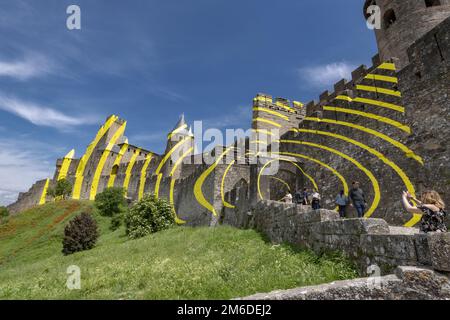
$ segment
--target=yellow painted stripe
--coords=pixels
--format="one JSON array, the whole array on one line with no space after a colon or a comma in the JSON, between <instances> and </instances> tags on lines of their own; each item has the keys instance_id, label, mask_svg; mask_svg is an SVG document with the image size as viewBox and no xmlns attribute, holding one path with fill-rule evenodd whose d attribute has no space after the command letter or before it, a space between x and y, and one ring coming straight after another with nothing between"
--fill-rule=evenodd
<instances>
[{"instance_id":1,"label":"yellow painted stripe","mask_svg":"<svg viewBox=\"0 0 450 320\"><path fill-rule=\"evenodd\" d=\"M254 101L258 101L266 103L271 103L273 102L272 98L269 98L261 96L258 96L254 98Z\"/></svg>"},{"instance_id":2,"label":"yellow painted stripe","mask_svg":"<svg viewBox=\"0 0 450 320\"><path fill-rule=\"evenodd\" d=\"M225 200L225 192L224 194L225 180L227 175L232 166L236 163L236 160L235 160L229 164L226 169L223 175L221 183L221 193L222 203L225 207L233 209L236 207Z\"/></svg>"},{"instance_id":3,"label":"yellow painted stripe","mask_svg":"<svg viewBox=\"0 0 450 320\"><path fill-rule=\"evenodd\" d=\"M93 178L91 186L89 199L94 201L98 190L98 187L102 172L103 172L104 166L107 160L110 155L112 149L116 143L118 139L122 136L125 130L126 126L126 122L124 122L117 130L112 137L110 141L103 152L101 157L97 165Z\"/></svg>"},{"instance_id":4,"label":"yellow painted stripe","mask_svg":"<svg viewBox=\"0 0 450 320\"><path fill-rule=\"evenodd\" d=\"M342 95L340 95L335 98L335 100L343 100L349 102L355 102L367 104L381 107L397 111L404 113L405 112L405 108L401 106L394 104L381 101L372 99L357 97L353 99L350 97Z\"/></svg>"},{"instance_id":5,"label":"yellow painted stripe","mask_svg":"<svg viewBox=\"0 0 450 320\"><path fill-rule=\"evenodd\" d=\"M257 111L266 113L274 115L284 120L288 121L289 119L288 117L278 112L267 108L259 107L255 107L254 106L253 111Z\"/></svg>"},{"instance_id":6,"label":"yellow painted stripe","mask_svg":"<svg viewBox=\"0 0 450 320\"><path fill-rule=\"evenodd\" d=\"M261 192L259 184L260 182L260 177L264 171L265 168L272 163L276 161L282 161L291 163L293 165L301 171L303 175L309 179L313 185L315 189L315 190L319 190L318 186L315 180L302 169L298 164L291 160L283 158L279 158L268 161L263 167L260 171L258 175L258 192L261 200L265 200L264 199Z\"/></svg>"},{"instance_id":7,"label":"yellow painted stripe","mask_svg":"<svg viewBox=\"0 0 450 320\"><path fill-rule=\"evenodd\" d=\"M348 102L352 102L354 100L351 97L343 95L339 95L334 99L337 100L343 100Z\"/></svg>"},{"instance_id":8,"label":"yellow painted stripe","mask_svg":"<svg viewBox=\"0 0 450 320\"><path fill-rule=\"evenodd\" d=\"M303 154L294 153L286 152L274 152L274 154L285 155L283 156L288 156L305 159L314 162L330 171L341 181L344 191L346 195L349 193L349 187L347 182L345 178L335 169L323 162L317 159L307 156ZM259 182L258 180L258 184L259 186ZM319 190L318 188L315 190ZM257 191L260 192L260 190Z\"/></svg>"},{"instance_id":9,"label":"yellow painted stripe","mask_svg":"<svg viewBox=\"0 0 450 320\"><path fill-rule=\"evenodd\" d=\"M287 105L281 102L277 101L276 103L276 107L277 106L286 110L292 113L295 113L295 109L294 109Z\"/></svg>"},{"instance_id":10,"label":"yellow painted stripe","mask_svg":"<svg viewBox=\"0 0 450 320\"><path fill-rule=\"evenodd\" d=\"M156 198L159 198L159 189L161 181L163 175L162 174L158 174L157 177L157 179L155 187L155 192L154 194Z\"/></svg>"},{"instance_id":11,"label":"yellow painted stripe","mask_svg":"<svg viewBox=\"0 0 450 320\"><path fill-rule=\"evenodd\" d=\"M118 155L115 160L114 164L113 165L113 169L116 165L117 166L119 167L122 159L129 145L128 143L124 143L121 148ZM117 174L115 174L111 173L109 179L108 184L108 188L114 187L116 176L117 178Z\"/></svg>"},{"instance_id":12,"label":"yellow painted stripe","mask_svg":"<svg viewBox=\"0 0 450 320\"><path fill-rule=\"evenodd\" d=\"M329 132L303 129L299 129L299 132L301 132L326 136L342 140L357 146L367 151L382 161L387 165L393 169L401 179L409 193L416 198L415 189L412 183L409 178L403 170L397 165L392 161L387 158L381 153L375 149L368 146L367 145L355 140L342 135L336 134Z\"/></svg>"},{"instance_id":13,"label":"yellow painted stripe","mask_svg":"<svg viewBox=\"0 0 450 320\"><path fill-rule=\"evenodd\" d=\"M187 141L193 138L191 137L185 137L185 138L179 141L165 156L161 161L156 170L155 173L158 174L160 173L164 165L174 152Z\"/></svg>"},{"instance_id":14,"label":"yellow painted stripe","mask_svg":"<svg viewBox=\"0 0 450 320\"><path fill-rule=\"evenodd\" d=\"M51 180L47 178L43 189L41 195L39 203L39 205L44 205L46 203L46 199L48 191L50 181Z\"/></svg>"},{"instance_id":15,"label":"yellow painted stripe","mask_svg":"<svg viewBox=\"0 0 450 320\"><path fill-rule=\"evenodd\" d=\"M141 171L140 179L138 196L138 200L140 200L142 199L144 195L146 179L147 175L147 170L150 163L153 158L153 156L150 152L148 155L147 153L146 159L142 168Z\"/></svg>"},{"instance_id":16,"label":"yellow painted stripe","mask_svg":"<svg viewBox=\"0 0 450 320\"><path fill-rule=\"evenodd\" d=\"M385 108L390 109L404 113L405 112L405 108L401 106L394 104L376 100L358 97L352 100L355 102L356 102L373 105Z\"/></svg>"},{"instance_id":17,"label":"yellow painted stripe","mask_svg":"<svg viewBox=\"0 0 450 320\"><path fill-rule=\"evenodd\" d=\"M422 219L422 215L420 214L413 214L413 217L403 226L408 227L413 227L418 224L421 220Z\"/></svg>"},{"instance_id":18,"label":"yellow painted stripe","mask_svg":"<svg viewBox=\"0 0 450 320\"><path fill-rule=\"evenodd\" d=\"M369 74L365 76L365 79L369 79L372 80L388 82L393 83L398 83L398 78L394 77L381 75L375 74Z\"/></svg>"},{"instance_id":19,"label":"yellow painted stripe","mask_svg":"<svg viewBox=\"0 0 450 320\"><path fill-rule=\"evenodd\" d=\"M400 91L390 90L392 89L381 88L373 86L360 85L356 85L356 89L359 90L364 91L373 92L400 97L402 96Z\"/></svg>"},{"instance_id":20,"label":"yellow painted stripe","mask_svg":"<svg viewBox=\"0 0 450 320\"><path fill-rule=\"evenodd\" d=\"M70 166L75 154L75 150L73 148L64 158L61 167L57 180L59 181L66 178L69 170Z\"/></svg>"},{"instance_id":21,"label":"yellow painted stripe","mask_svg":"<svg viewBox=\"0 0 450 320\"><path fill-rule=\"evenodd\" d=\"M387 70L396 71L396 67L394 63L382 63L381 65L376 68L381 69Z\"/></svg>"},{"instance_id":22,"label":"yellow painted stripe","mask_svg":"<svg viewBox=\"0 0 450 320\"><path fill-rule=\"evenodd\" d=\"M140 151L141 153L141 148L137 149L131 158L127 168L125 177L123 185L124 190L125 188L126 195L128 195L129 184L132 172L133 169L136 162L136 160L139 154Z\"/></svg>"},{"instance_id":23,"label":"yellow painted stripe","mask_svg":"<svg viewBox=\"0 0 450 320\"><path fill-rule=\"evenodd\" d=\"M297 108L301 108L305 105L304 104L298 101L293 101L294 106L299 107Z\"/></svg>"},{"instance_id":24,"label":"yellow painted stripe","mask_svg":"<svg viewBox=\"0 0 450 320\"><path fill-rule=\"evenodd\" d=\"M342 121L338 121L331 119L327 119L325 118L323 119L307 117L303 120L308 121L321 122L338 125L349 127L362 131L380 138L391 144L404 152L406 157L411 158L417 161L421 164L424 165L423 159L418 155L413 152L413 151L403 144L393 139L386 135L375 130L351 123Z\"/></svg>"},{"instance_id":25,"label":"yellow painted stripe","mask_svg":"<svg viewBox=\"0 0 450 320\"><path fill-rule=\"evenodd\" d=\"M268 130L264 129L252 129L252 132L260 133L266 135L274 136L276 135L272 132Z\"/></svg>"},{"instance_id":26,"label":"yellow painted stripe","mask_svg":"<svg viewBox=\"0 0 450 320\"><path fill-rule=\"evenodd\" d=\"M287 187L288 191L291 191L291 189L288 183L282 179L279 178L274 176L270 176L270 178L275 180L281 183Z\"/></svg>"},{"instance_id":27,"label":"yellow painted stripe","mask_svg":"<svg viewBox=\"0 0 450 320\"><path fill-rule=\"evenodd\" d=\"M399 122L386 117L384 117L374 114L351 109L337 107L325 106L324 105L323 110L336 112L343 113L351 114L360 116L376 120L377 121L385 123L395 127L409 134L411 134L411 129L410 127Z\"/></svg>"},{"instance_id":28,"label":"yellow painted stripe","mask_svg":"<svg viewBox=\"0 0 450 320\"><path fill-rule=\"evenodd\" d=\"M194 188L194 194L196 198L200 205L201 205L213 213L213 215L217 217L218 215L213 205L208 202L204 196L202 189L202 187L205 181L210 174L214 171L217 166L225 156L225 155L235 148L233 147L229 147L228 149L224 151L210 167L202 173L202 174L197 180L195 183Z\"/></svg>"},{"instance_id":29,"label":"yellow painted stripe","mask_svg":"<svg viewBox=\"0 0 450 320\"><path fill-rule=\"evenodd\" d=\"M83 184L85 168L92 154L99 142L109 129L112 125L118 118L117 116L113 115L106 122L99 130L95 138L87 148L86 152L80 160L77 168L75 180L73 189L73 193L72 198L78 200L80 197L82 184Z\"/></svg>"},{"instance_id":30,"label":"yellow painted stripe","mask_svg":"<svg viewBox=\"0 0 450 320\"><path fill-rule=\"evenodd\" d=\"M169 199L175 218L175 222L178 224L185 224L186 222L178 217L177 212L175 207L174 196L174 191L175 183L176 179L172 178L177 168L187 156L188 156L194 151L194 147L191 147L176 161L170 173L171 181L169 195Z\"/></svg>"},{"instance_id":31,"label":"yellow painted stripe","mask_svg":"<svg viewBox=\"0 0 450 320\"><path fill-rule=\"evenodd\" d=\"M184 124L184 125L178 128L171 132L168 136L168 140L170 140L173 136L174 135L182 131L183 130L187 129L187 124Z\"/></svg>"},{"instance_id":32,"label":"yellow painted stripe","mask_svg":"<svg viewBox=\"0 0 450 320\"><path fill-rule=\"evenodd\" d=\"M380 197L380 189L379 184L377 180L370 170L366 168L358 161L344 153L335 149L325 146L318 144L303 141L287 140L283 140L279 141L282 143L295 144L309 146L321 149L335 154L349 161L366 174L371 182L374 192L374 199L370 207L365 215L366 218L370 217L374 212L379 205Z\"/></svg>"},{"instance_id":33,"label":"yellow painted stripe","mask_svg":"<svg viewBox=\"0 0 450 320\"><path fill-rule=\"evenodd\" d=\"M282 126L276 122L266 119L262 118L255 118L254 120L253 118L253 122L261 122L269 124L279 128L283 127Z\"/></svg>"}]
</instances>

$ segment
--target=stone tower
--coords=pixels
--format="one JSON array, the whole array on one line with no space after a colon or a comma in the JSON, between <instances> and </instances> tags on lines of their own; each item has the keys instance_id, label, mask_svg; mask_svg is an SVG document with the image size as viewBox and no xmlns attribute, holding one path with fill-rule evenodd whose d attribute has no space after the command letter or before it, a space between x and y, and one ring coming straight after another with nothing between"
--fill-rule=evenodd
<instances>
[{"instance_id":1,"label":"stone tower","mask_svg":"<svg viewBox=\"0 0 450 320\"><path fill-rule=\"evenodd\" d=\"M366 9L371 5L378 5L381 10L381 29L375 29L375 32L381 60L386 61L393 58L399 71L409 63L407 49L416 41L448 17L450 16L450 0L366 0L364 7L364 14L366 18L370 15Z\"/></svg>"},{"instance_id":2,"label":"stone tower","mask_svg":"<svg viewBox=\"0 0 450 320\"><path fill-rule=\"evenodd\" d=\"M191 128L189 128L186 122L183 113L179 120L171 132L167 135L167 144L166 148L165 155L170 155L170 157L166 163L163 172L164 177L168 177L172 173L173 169L177 162L180 158L187 155L187 153L192 154L195 146L194 140L194 136L192 132ZM179 164L176 169L173 173L173 177L177 179L179 176L181 168L181 164ZM188 151L192 148L191 152Z\"/></svg>"}]
</instances>

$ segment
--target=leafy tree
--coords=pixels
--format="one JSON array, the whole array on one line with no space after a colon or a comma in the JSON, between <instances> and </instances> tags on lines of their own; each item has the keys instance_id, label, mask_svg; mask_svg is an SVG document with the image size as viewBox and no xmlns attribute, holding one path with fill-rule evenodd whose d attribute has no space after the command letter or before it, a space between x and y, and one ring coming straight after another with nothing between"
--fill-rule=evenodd
<instances>
[{"instance_id":1,"label":"leafy tree","mask_svg":"<svg viewBox=\"0 0 450 320\"><path fill-rule=\"evenodd\" d=\"M96 222L90 214L86 213L83 213L71 220L64 230L63 247L62 251L64 255L68 255L77 252L92 249L95 245L99 235Z\"/></svg>"},{"instance_id":2,"label":"leafy tree","mask_svg":"<svg viewBox=\"0 0 450 320\"><path fill-rule=\"evenodd\" d=\"M9 212L7 208L5 207L0 207L0 222L2 223L7 221L8 220Z\"/></svg>"},{"instance_id":3,"label":"leafy tree","mask_svg":"<svg viewBox=\"0 0 450 320\"><path fill-rule=\"evenodd\" d=\"M112 217L125 211L126 203L125 194L125 190L122 188L107 188L101 193L97 194L95 200L95 204L97 208L102 216Z\"/></svg>"},{"instance_id":4,"label":"leafy tree","mask_svg":"<svg viewBox=\"0 0 450 320\"><path fill-rule=\"evenodd\" d=\"M126 191L122 188L107 188L101 193L96 196L95 200L95 204L97 208L102 216L111 217L111 224L110 229L114 231L118 229L121 225L123 220L123 213L125 212L127 203L124 196Z\"/></svg>"},{"instance_id":5,"label":"leafy tree","mask_svg":"<svg viewBox=\"0 0 450 320\"><path fill-rule=\"evenodd\" d=\"M72 191L72 184L66 179L62 179L57 181L56 186L53 188L49 188L48 193L50 195L54 198L57 199L63 199L65 200L71 195Z\"/></svg>"},{"instance_id":6,"label":"leafy tree","mask_svg":"<svg viewBox=\"0 0 450 320\"><path fill-rule=\"evenodd\" d=\"M125 216L126 233L130 239L136 239L152 233L167 229L175 224L175 220L171 205L169 204L167 200L157 198L153 195L146 195L143 199L134 204L128 211Z\"/></svg>"}]
</instances>

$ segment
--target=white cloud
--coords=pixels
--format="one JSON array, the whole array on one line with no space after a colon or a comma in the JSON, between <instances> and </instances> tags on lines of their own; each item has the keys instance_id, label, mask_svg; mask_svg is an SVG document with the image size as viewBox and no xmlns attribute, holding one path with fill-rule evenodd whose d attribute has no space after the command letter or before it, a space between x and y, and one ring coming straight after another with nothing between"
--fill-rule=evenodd
<instances>
[{"instance_id":1,"label":"white cloud","mask_svg":"<svg viewBox=\"0 0 450 320\"><path fill-rule=\"evenodd\" d=\"M44 57L37 55L32 56L19 61L0 61L0 77L8 77L23 81L24 80L41 76L51 73L55 67Z\"/></svg>"},{"instance_id":2,"label":"white cloud","mask_svg":"<svg viewBox=\"0 0 450 320\"><path fill-rule=\"evenodd\" d=\"M51 127L63 130L67 130L74 126L76 126L97 123L97 119L90 117L76 117L70 116L52 108L46 107L30 102L26 102L13 97L8 97L0 93L0 109L9 112L30 122L36 125Z\"/></svg>"},{"instance_id":3,"label":"white cloud","mask_svg":"<svg viewBox=\"0 0 450 320\"><path fill-rule=\"evenodd\" d=\"M331 64L313 66L311 67L306 67L298 69L298 72L301 79L311 86L316 87L324 87L332 85L342 79L351 79L351 72L357 67L353 65L346 62L336 62Z\"/></svg>"},{"instance_id":4,"label":"white cloud","mask_svg":"<svg viewBox=\"0 0 450 320\"><path fill-rule=\"evenodd\" d=\"M0 139L0 205L6 205L12 203L17 199L18 193L26 191L38 180L44 179L48 177L52 177L54 169L54 160L59 154L63 155L65 151L51 145L43 143L39 141L31 140L22 137L18 139Z\"/></svg>"}]
</instances>

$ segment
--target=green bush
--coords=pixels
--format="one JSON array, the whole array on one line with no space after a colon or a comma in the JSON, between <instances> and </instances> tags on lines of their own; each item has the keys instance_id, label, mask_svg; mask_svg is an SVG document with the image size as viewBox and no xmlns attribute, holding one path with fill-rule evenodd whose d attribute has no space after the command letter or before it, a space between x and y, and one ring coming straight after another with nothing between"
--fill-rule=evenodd
<instances>
[{"instance_id":1,"label":"green bush","mask_svg":"<svg viewBox=\"0 0 450 320\"><path fill-rule=\"evenodd\" d=\"M130 239L136 239L169 228L175 224L174 216L171 205L166 200L157 198L153 195L146 195L143 199L134 204L128 211L125 216L126 233Z\"/></svg>"},{"instance_id":2,"label":"green bush","mask_svg":"<svg viewBox=\"0 0 450 320\"><path fill-rule=\"evenodd\" d=\"M66 199L71 195L72 191L72 185L69 181L65 179L60 179L62 180L58 180L55 187L48 190L48 194L52 196L53 198L58 199Z\"/></svg>"},{"instance_id":3,"label":"green bush","mask_svg":"<svg viewBox=\"0 0 450 320\"><path fill-rule=\"evenodd\" d=\"M96 242L99 235L96 222L90 214L86 213L82 213L71 220L64 230L63 247L62 251L64 255L68 255L77 252L92 249L95 245Z\"/></svg>"},{"instance_id":4,"label":"green bush","mask_svg":"<svg viewBox=\"0 0 450 320\"><path fill-rule=\"evenodd\" d=\"M126 202L125 197L125 190L122 188L106 188L103 192L96 195L95 200L95 204L99 212L103 216L112 217L125 211Z\"/></svg>"},{"instance_id":5,"label":"green bush","mask_svg":"<svg viewBox=\"0 0 450 320\"><path fill-rule=\"evenodd\" d=\"M0 223L3 223L8 221L9 213L8 209L5 207L0 207Z\"/></svg>"}]
</instances>

